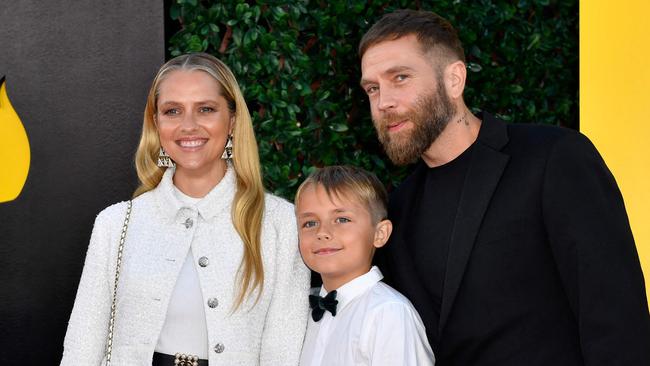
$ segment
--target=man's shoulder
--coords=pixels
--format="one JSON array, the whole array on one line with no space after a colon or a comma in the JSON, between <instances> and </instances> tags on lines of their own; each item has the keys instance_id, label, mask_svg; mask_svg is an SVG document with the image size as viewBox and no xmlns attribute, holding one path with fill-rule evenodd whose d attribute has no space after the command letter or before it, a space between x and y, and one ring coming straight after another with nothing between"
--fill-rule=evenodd
<instances>
[{"instance_id":1,"label":"man's shoulder","mask_svg":"<svg viewBox=\"0 0 650 366\"><path fill-rule=\"evenodd\" d=\"M507 126L509 140L515 142L519 141L531 143L537 143L548 144L562 139L568 136L573 136L580 135L579 132L568 128L552 125L533 123L509 123Z\"/></svg>"}]
</instances>

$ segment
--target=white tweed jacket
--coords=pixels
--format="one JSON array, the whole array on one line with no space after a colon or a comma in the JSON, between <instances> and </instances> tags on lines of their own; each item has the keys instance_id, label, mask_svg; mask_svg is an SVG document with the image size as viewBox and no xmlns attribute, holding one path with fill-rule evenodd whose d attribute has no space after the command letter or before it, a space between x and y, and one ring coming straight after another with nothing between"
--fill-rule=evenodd
<instances>
[{"instance_id":1,"label":"white tweed jacket","mask_svg":"<svg viewBox=\"0 0 650 366\"><path fill-rule=\"evenodd\" d=\"M239 289L237 275L243 253L243 244L232 224L231 207L235 192L236 179L231 167L217 186L193 208L187 207L174 196L172 182L174 170L169 168L157 188L134 199L125 245L117 295L117 304L112 357L112 365L151 365L153 352L166 317L166 310L180 270L191 247L196 264L201 256L209 259L206 267L197 266L206 315L210 365L298 365L308 314L309 271L304 265L299 254L293 205L270 194L266 195L261 241L264 270L264 288L258 303L254 304L255 296L249 297L238 311L233 311L233 303ZM61 365L103 365L104 361L118 246L126 209L126 201L105 208L96 218L77 294L66 334Z\"/></svg>"}]
</instances>

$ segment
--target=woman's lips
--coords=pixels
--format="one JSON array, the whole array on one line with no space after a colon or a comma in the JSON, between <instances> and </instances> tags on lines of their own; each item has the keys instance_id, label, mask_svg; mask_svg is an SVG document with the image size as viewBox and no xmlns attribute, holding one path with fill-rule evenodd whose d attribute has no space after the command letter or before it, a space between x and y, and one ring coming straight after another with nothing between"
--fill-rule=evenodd
<instances>
[{"instance_id":1,"label":"woman's lips","mask_svg":"<svg viewBox=\"0 0 650 366\"><path fill-rule=\"evenodd\" d=\"M208 139L202 138L195 138L191 139L181 139L176 141L176 144L182 148L189 149L194 149L199 148L206 144L207 140Z\"/></svg>"}]
</instances>

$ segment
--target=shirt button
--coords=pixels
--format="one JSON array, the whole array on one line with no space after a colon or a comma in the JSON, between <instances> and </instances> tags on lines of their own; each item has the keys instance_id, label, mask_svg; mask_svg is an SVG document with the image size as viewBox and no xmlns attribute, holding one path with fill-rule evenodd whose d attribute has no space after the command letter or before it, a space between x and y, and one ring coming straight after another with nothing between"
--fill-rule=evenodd
<instances>
[{"instance_id":1,"label":"shirt button","mask_svg":"<svg viewBox=\"0 0 650 366\"><path fill-rule=\"evenodd\" d=\"M200 266L201 267L207 267L209 263L209 261L207 257L203 256L199 258L198 263Z\"/></svg>"},{"instance_id":2,"label":"shirt button","mask_svg":"<svg viewBox=\"0 0 650 366\"><path fill-rule=\"evenodd\" d=\"M193 225L193 220L191 218L187 218L185 222L183 224L186 228L187 229L191 228Z\"/></svg>"},{"instance_id":3,"label":"shirt button","mask_svg":"<svg viewBox=\"0 0 650 366\"><path fill-rule=\"evenodd\" d=\"M217 298L210 298L207 303L210 308L215 308L218 306L218 302L219 303Z\"/></svg>"},{"instance_id":4,"label":"shirt button","mask_svg":"<svg viewBox=\"0 0 650 366\"><path fill-rule=\"evenodd\" d=\"M214 351L219 354L223 352L225 350L225 346L221 343L217 343L214 347Z\"/></svg>"}]
</instances>

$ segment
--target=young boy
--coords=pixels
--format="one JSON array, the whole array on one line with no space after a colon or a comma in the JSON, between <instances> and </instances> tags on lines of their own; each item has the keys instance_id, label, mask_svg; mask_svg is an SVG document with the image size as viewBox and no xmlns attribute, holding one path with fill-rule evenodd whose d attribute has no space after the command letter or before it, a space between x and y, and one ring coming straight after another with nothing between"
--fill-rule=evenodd
<instances>
[{"instance_id":1,"label":"young boy","mask_svg":"<svg viewBox=\"0 0 650 366\"><path fill-rule=\"evenodd\" d=\"M296 195L296 210L301 256L308 267L321 274L323 285L320 290L320 295L310 295L311 314L301 356L300 366L390 365L419 366L434 365L434 357L426 337L425 329L417 312L405 297L381 281L383 276L376 266L370 268L375 249L383 246L391 234L392 224L386 217L387 194L382 184L374 175L359 168L347 166L330 166L315 172L300 186Z\"/></svg>"}]
</instances>

